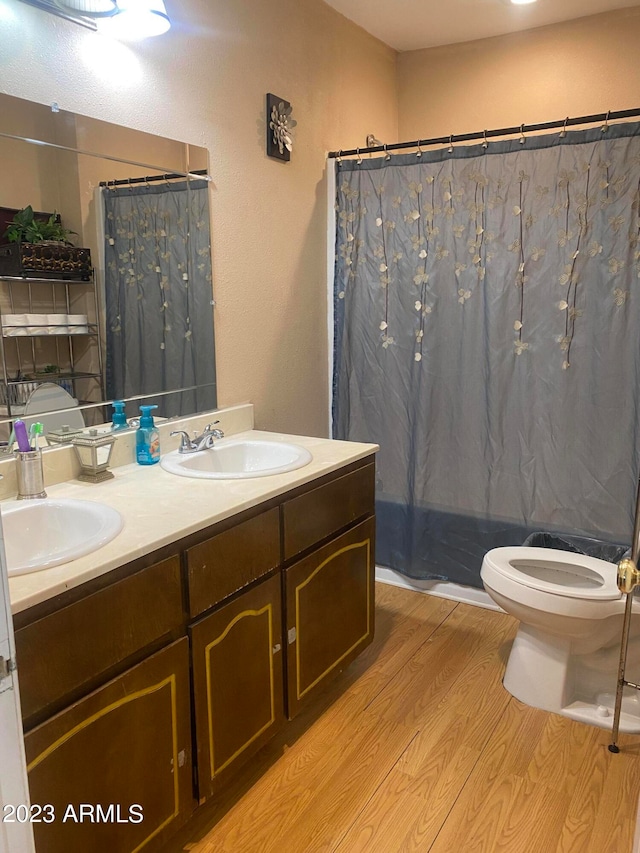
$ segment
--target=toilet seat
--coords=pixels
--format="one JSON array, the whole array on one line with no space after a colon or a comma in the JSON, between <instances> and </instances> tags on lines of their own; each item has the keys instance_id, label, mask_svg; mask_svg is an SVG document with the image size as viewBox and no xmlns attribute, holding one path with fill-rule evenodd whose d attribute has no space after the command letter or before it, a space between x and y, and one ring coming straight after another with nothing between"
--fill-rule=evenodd
<instances>
[{"instance_id":1,"label":"toilet seat","mask_svg":"<svg viewBox=\"0 0 640 853\"><path fill-rule=\"evenodd\" d=\"M493 549L485 555L485 564L500 575L529 588L565 598L596 600L615 600L620 599L621 594L617 586L617 572L614 564L581 554L553 549L520 546Z\"/></svg>"}]
</instances>

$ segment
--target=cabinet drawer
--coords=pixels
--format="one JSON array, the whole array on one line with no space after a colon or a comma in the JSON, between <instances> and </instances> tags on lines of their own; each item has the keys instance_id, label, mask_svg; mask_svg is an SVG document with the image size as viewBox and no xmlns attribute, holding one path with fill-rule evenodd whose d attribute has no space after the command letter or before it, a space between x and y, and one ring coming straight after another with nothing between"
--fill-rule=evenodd
<instances>
[{"instance_id":1,"label":"cabinet drawer","mask_svg":"<svg viewBox=\"0 0 640 853\"><path fill-rule=\"evenodd\" d=\"M105 680L119 664L145 647L165 637L169 638L183 620L179 557L175 556L143 570L18 630L15 636L23 718L27 729L35 714L56 705L61 708L60 701L69 695L75 698Z\"/></svg>"},{"instance_id":2,"label":"cabinet drawer","mask_svg":"<svg viewBox=\"0 0 640 853\"><path fill-rule=\"evenodd\" d=\"M339 530L344 528L358 519L374 514L375 488L374 476L375 466L371 463L352 472L291 500L285 502L283 506L284 530L284 556L285 560L295 556Z\"/></svg>"},{"instance_id":3,"label":"cabinet drawer","mask_svg":"<svg viewBox=\"0 0 640 853\"><path fill-rule=\"evenodd\" d=\"M34 824L36 847L40 853L72 853L78 851L97 853L127 853L156 850L168 835L184 823L193 810L188 639L184 637L116 678L31 731L25 738L30 793L33 803L50 804L55 811L55 821ZM77 822L67 810L71 806L77 816L81 805L87 803L83 821Z\"/></svg>"},{"instance_id":4,"label":"cabinet drawer","mask_svg":"<svg viewBox=\"0 0 640 853\"><path fill-rule=\"evenodd\" d=\"M188 580L189 614L193 618L274 569L280 564L280 538L278 509L274 508L237 525L187 550L186 555Z\"/></svg>"}]
</instances>

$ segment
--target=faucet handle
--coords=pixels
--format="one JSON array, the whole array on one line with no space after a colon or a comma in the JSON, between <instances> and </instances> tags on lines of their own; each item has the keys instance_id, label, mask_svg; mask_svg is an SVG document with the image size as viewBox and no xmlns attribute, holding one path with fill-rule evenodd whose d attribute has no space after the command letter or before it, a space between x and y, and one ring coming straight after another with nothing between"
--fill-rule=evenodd
<instances>
[{"instance_id":1,"label":"faucet handle","mask_svg":"<svg viewBox=\"0 0 640 853\"><path fill-rule=\"evenodd\" d=\"M216 420L215 422L206 425L201 435L194 438L192 449L199 451L202 450L213 449L213 441L224 437L223 431L212 427L220 421Z\"/></svg>"},{"instance_id":2,"label":"faucet handle","mask_svg":"<svg viewBox=\"0 0 640 853\"><path fill-rule=\"evenodd\" d=\"M189 452L192 448L192 442L187 432L183 430L176 430L171 432L170 431L170 436L180 435L181 439L179 448L179 452L182 453Z\"/></svg>"}]
</instances>

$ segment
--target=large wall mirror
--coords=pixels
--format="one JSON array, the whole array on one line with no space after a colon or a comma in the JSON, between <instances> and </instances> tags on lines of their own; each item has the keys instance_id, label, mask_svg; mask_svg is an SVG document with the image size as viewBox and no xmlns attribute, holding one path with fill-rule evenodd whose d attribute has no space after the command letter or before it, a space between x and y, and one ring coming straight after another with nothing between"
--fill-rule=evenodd
<instances>
[{"instance_id":1,"label":"large wall mirror","mask_svg":"<svg viewBox=\"0 0 640 853\"><path fill-rule=\"evenodd\" d=\"M172 417L215 408L216 398L209 204L208 153L205 149L0 94L0 439L8 437L14 418L43 421L46 432L68 423L73 429L110 421L112 400L127 399L127 415L135 416L140 401L158 404L158 416ZM30 206L41 223L55 214L73 246L90 254L90 274L79 265L80 252L65 253L65 247L46 241L36 249L9 243L3 233L14 214Z\"/></svg>"}]
</instances>

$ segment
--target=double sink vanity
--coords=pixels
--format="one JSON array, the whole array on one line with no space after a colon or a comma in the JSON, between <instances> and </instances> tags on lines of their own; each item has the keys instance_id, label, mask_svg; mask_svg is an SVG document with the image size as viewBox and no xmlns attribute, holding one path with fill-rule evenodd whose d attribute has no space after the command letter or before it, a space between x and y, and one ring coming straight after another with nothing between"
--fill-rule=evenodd
<instances>
[{"instance_id":1,"label":"double sink vanity","mask_svg":"<svg viewBox=\"0 0 640 853\"><path fill-rule=\"evenodd\" d=\"M58 504L67 521L91 505L100 514L99 504L121 519L121 529L91 550L43 569L9 574L31 799L33 804L52 804L57 820L34 825L38 853L131 853L158 849L204 802L220 793L231 776L374 639L374 445L255 432L251 405L215 412L227 437L212 451L179 455L169 429L202 430L206 415L160 426L164 464L147 467L132 464L134 435L122 433L112 455L115 478L97 485L75 481L71 447L50 450L44 455L48 497L41 506ZM10 573L13 560L39 560L30 552L11 555L19 503L2 503ZM109 820L89 821L61 820L70 804L112 807ZM86 541L91 532L90 512L69 524ZM0 494L8 498L12 487L9 467ZM23 537L36 543L37 529Z\"/></svg>"}]
</instances>

